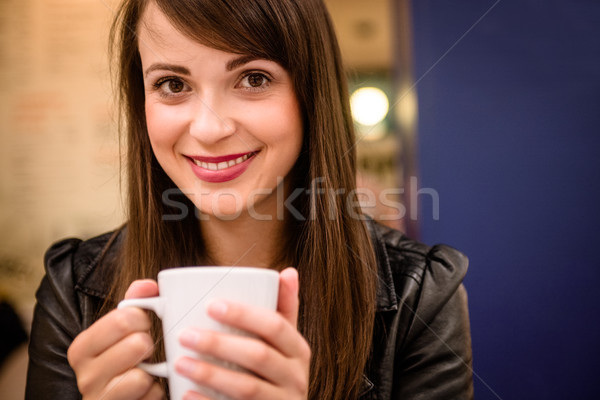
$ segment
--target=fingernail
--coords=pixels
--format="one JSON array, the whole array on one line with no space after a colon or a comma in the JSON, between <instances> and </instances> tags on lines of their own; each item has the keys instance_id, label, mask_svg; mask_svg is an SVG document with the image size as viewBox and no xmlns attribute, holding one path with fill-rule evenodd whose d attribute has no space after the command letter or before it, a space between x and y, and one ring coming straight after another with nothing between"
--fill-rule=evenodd
<instances>
[{"instance_id":1,"label":"fingernail","mask_svg":"<svg viewBox=\"0 0 600 400\"><path fill-rule=\"evenodd\" d=\"M227 312L228 306L225 302L221 301L214 301L210 303L208 307L210 312L214 315L217 316L223 316Z\"/></svg>"},{"instance_id":2,"label":"fingernail","mask_svg":"<svg viewBox=\"0 0 600 400\"><path fill-rule=\"evenodd\" d=\"M179 338L180 341L183 346L191 347L196 345L199 341L201 338L201 333L197 331L189 329L182 331Z\"/></svg>"},{"instance_id":3,"label":"fingernail","mask_svg":"<svg viewBox=\"0 0 600 400\"><path fill-rule=\"evenodd\" d=\"M186 375L188 375L192 374L195 368L194 362L186 358L180 358L176 363L176 370L180 373Z\"/></svg>"}]
</instances>

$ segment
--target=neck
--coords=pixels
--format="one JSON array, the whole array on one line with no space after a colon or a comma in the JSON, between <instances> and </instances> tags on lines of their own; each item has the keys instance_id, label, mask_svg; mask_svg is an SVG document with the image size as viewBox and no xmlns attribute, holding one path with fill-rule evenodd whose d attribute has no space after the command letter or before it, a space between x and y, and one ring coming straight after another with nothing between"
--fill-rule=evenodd
<instances>
[{"instance_id":1,"label":"neck","mask_svg":"<svg viewBox=\"0 0 600 400\"><path fill-rule=\"evenodd\" d=\"M226 221L212 216L207 220L201 222L201 231L205 243L208 258L213 265L242 266L249 266L265 268L281 269L279 263L285 236L284 221L275 219L268 221L258 220L247 215L242 215L234 220Z\"/></svg>"}]
</instances>

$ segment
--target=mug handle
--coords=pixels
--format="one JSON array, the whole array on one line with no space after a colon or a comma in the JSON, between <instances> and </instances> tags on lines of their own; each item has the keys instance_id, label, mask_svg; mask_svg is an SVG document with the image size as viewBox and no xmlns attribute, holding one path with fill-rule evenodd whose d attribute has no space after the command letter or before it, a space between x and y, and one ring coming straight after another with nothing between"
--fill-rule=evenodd
<instances>
[{"instance_id":1,"label":"mug handle","mask_svg":"<svg viewBox=\"0 0 600 400\"><path fill-rule=\"evenodd\" d=\"M138 298L122 300L116 308L121 309L127 307L136 307L153 311L156 313L159 318L163 319L164 309L164 299L160 297L151 297L147 298ZM168 370L166 361L154 364L146 363L139 363L137 367L154 376L166 378L168 377Z\"/></svg>"}]
</instances>

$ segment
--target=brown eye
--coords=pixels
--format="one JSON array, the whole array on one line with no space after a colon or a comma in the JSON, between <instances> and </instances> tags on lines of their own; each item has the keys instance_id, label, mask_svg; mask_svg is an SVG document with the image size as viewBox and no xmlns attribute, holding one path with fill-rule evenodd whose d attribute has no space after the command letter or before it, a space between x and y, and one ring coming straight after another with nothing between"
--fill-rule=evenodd
<instances>
[{"instance_id":1,"label":"brown eye","mask_svg":"<svg viewBox=\"0 0 600 400\"><path fill-rule=\"evenodd\" d=\"M243 75L241 80L237 85L247 91L254 92L261 92L268 89L272 80L264 73L260 72L249 72Z\"/></svg>"},{"instance_id":2,"label":"brown eye","mask_svg":"<svg viewBox=\"0 0 600 400\"><path fill-rule=\"evenodd\" d=\"M265 79L263 75L259 74L252 74L248 76L248 84L252 87L259 87L264 84Z\"/></svg>"},{"instance_id":3,"label":"brown eye","mask_svg":"<svg viewBox=\"0 0 600 400\"><path fill-rule=\"evenodd\" d=\"M180 93L182 90L183 92L184 87L183 83L180 81L174 80L170 80L168 83L168 88L170 92L175 93Z\"/></svg>"}]
</instances>

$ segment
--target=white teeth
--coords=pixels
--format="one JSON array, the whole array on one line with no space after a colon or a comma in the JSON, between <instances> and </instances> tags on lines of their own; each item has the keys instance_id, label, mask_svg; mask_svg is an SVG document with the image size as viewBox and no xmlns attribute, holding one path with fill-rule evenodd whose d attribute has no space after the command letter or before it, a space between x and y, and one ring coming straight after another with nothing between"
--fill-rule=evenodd
<instances>
[{"instance_id":1,"label":"white teeth","mask_svg":"<svg viewBox=\"0 0 600 400\"><path fill-rule=\"evenodd\" d=\"M228 161L229 162L210 163L194 160L194 163L202 168L207 169L213 171L222 170L236 165L247 160L251 156L247 153L246 155L239 157L236 159Z\"/></svg>"}]
</instances>

